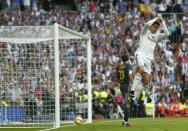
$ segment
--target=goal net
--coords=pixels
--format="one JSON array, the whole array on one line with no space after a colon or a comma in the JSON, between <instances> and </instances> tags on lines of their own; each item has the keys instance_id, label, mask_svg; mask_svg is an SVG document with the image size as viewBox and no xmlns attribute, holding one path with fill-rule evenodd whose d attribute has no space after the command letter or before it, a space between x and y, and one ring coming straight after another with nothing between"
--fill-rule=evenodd
<instances>
[{"instance_id":1,"label":"goal net","mask_svg":"<svg viewBox=\"0 0 188 131\"><path fill-rule=\"evenodd\" d=\"M88 122L92 122L91 113L91 45L89 37L77 32L71 30L57 24L50 26L1 26L0 29L0 127L22 127L45 128L56 128L60 127L60 121L73 121L76 116L79 115Z\"/></svg>"}]
</instances>

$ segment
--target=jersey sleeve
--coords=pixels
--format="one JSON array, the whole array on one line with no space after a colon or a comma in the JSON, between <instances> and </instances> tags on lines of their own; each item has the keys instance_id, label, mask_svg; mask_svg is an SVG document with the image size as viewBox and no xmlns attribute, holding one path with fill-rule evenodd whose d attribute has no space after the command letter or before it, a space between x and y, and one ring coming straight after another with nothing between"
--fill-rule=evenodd
<instances>
[{"instance_id":1,"label":"jersey sleeve","mask_svg":"<svg viewBox=\"0 0 188 131\"><path fill-rule=\"evenodd\" d=\"M145 23L144 27L143 27L141 32L141 36L145 34L149 28L158 18L157 17Z\"/></svg>"},{"instance_id":2,"label":"jersey sleeve","mask_svg":"<svg viewBox=\"0 0 188 131\"><path fill-rule=\"evenodd\" d=\"M158 41L157 39L158 42L165 39L168 35L169 37L169 32L167 28L164 20L162 20L162 26L161 27L164 31L164 33L160 33L158 37Z\"/></svg>"}]
</instances>

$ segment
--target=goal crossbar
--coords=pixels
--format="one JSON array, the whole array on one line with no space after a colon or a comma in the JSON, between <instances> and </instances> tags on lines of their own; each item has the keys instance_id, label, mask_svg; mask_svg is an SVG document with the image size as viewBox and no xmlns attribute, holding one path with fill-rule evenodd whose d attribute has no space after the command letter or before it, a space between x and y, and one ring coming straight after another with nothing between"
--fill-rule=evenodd
<instances>
[{"instance_id":1,"label":"goal crossbar","mask_svg":"<svg viewBox=\"0 0 188 131\"><path fill-rule=\"evenodd\" d=\"M45 41L54 40L54 26L17 26L0 26L0 42L15 43L16 45L16 43L20 44L25 43L32 43L41 42ZM85 40L89 39L89 36L88 36L65 27L61 25L58 25L59 32L58 33L58 39L85 39ZM36 34L36 35L30 34L33 32L37 33ZM38 34L41 32L42 32L42 34Z\"/></svg>"}]
</instances>

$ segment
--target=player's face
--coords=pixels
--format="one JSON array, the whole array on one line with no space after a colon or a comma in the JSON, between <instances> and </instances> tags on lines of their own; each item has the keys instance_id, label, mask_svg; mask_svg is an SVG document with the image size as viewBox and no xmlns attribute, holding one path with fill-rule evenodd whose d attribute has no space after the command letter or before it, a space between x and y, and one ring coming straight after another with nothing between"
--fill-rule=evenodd
<instances>
[{"instance_id":1,"label":"player's face","mask_svg":"<svg viewBox=\"0 0 188 131\"><path fill-rule=\"evenodd\" d=\"M154 24L151 26L150 27L151 34L152 32L153 34L157 32L156 31L159 29L159 25L158 24Z\"/></svg>"}]
</instances>

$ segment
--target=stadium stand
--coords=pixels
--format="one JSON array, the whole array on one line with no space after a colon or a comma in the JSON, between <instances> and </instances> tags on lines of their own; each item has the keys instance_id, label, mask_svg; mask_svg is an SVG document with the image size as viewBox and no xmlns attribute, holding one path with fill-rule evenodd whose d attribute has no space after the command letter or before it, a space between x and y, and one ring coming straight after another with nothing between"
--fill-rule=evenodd
<instances>
[{"instance_id":1,"label":"stadium stand","mask_svg":"<svg viewBox=\"0 0 188 131\"><path fill-rule=\"evenodd\" d=\"M34 0L20 0L21 4L18 1L2 0L0 2L0 25L18 26L29 25L33 25L37 26L44 25L50 25L56 22L67 27L92 36L92 47L93 51L92 68L93 100L93 112L94 118L116 118L120 117L118 106L118 104L121 108L122 98L120 95L119 85L116 81L116 77L114 71L118 65L120 58L124 51L124 47L128 51L131 58L132 65L134 65L134 52L138 44L138 37L141 29L146 21L153 17L156 14L161 14L165 19L171 34L168 40L158 43L159 46L153 66L152 78L150 88L148 88L145 98L142 98L142 104L138 102L135 106L135 112L130 116L135 117L141 117L145 116L145 111L142 107L147 103L147 97L152 96L150 99L155 98L156 116L171 116L175 114L188 115L188 12L187 0L168 1L160 0L135 0L109 0L74 0L74 11L61 9L59 5L54 5L52 1L45 2ZM0 87L0 95L11 95L12 101L23 101L21 88L25 85L18 86L7 83L2 87ZM21 51L24 47L17 49L13 47L5 47L4 43L0 43L0 52L5 48L9 48L10 53L11 52ZM0 79L1 81L7 77L10 66L1 62L1 67L7 70L7 74L0 74ZM68 96L66 89L65 88L61 93L61 97ZM41 91L36 89L36 95L41 95ZM14 83L16 83L13 78L7 78ZM155 91L152 95L152 87L155 86ZM10 110L14 110L14 105L11 105ZM3 60L4 56L0 56L0 60ZM24 114L20 111L19 111L22 117ZM71 88L67 90L74 90Z\"/></svg>"}]
</instances>

